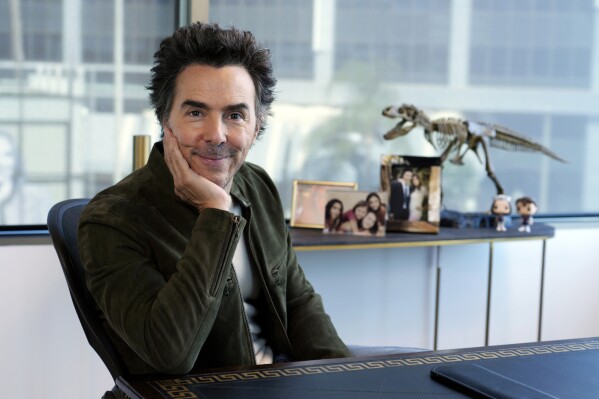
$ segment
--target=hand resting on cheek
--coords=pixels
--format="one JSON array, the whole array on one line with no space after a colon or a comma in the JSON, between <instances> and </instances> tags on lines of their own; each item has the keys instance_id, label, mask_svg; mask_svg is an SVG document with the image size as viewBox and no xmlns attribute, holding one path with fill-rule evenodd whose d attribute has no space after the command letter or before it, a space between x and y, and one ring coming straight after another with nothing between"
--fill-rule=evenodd
<instances>
[{"instance_id":1,"label":"hand resting on cheek","mask_svg":"<svg viewBox=\"0 0 599 399\"><path fill-rule=\"evenodd\" d=\"M164 154L166 163L173 177L175 194L181 199L195 207L200 211L207 208L214 208L229 211L231 203L231 198L225 190L204 177L198 174L191 169L188 162L184 157L180 149L178 141L170 129L164 128Z\"/></svg>"}]
</instances>

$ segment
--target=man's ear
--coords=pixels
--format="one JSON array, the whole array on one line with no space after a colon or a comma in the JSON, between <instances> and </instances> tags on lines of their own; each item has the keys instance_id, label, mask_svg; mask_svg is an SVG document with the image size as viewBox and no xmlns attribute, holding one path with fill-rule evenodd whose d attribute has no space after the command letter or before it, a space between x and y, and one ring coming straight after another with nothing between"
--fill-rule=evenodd
<instances>
[{"instance_id":1,"label":"man's ear","mask_svg":"<svg viewBox=\"0 0 599 399\"><path fill-rule=\"evenodd\" d=\"M168 121L165 121L161 123L161 127L162 131L161 138L164 138L164 135L167 131L172 133L172 131L169 126L168 123Z\"/></svg>"},{"instance_id":2,"label":"man's ear","mask_svg":"<svg viewBox=\"0 0 599 399\"><path fill-rule=\"evenodd\" d=\"M260 129L261 125L258 123L256 123L256 127L253 138L252 142L252 146L253 146L258 137L259 133L260 133Z\"/></svg>"}]
</instances>

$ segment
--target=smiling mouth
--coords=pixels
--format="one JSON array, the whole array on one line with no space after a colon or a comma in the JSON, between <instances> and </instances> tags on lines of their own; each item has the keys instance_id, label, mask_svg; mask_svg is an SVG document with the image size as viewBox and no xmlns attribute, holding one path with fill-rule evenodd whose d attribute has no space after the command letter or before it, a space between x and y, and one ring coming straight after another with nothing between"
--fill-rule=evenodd
<instances>
[{"instance_id":1,"label":"smiling mouth","mask_svg":"<svg viewBox=\"0 0 599 399\"><path fill-rule=\"evenodd\" d=\"M219 161L223 159L231 157L235 155L237 151L233 148L227 146L221 145L211 145L209 144L201 148L192 149L191 154L210 161Z\"/></svg>"},{"instance_id":2,"label":"smiling mouth","mask_svg":"<svg viewBox=\"0 0 599 399\"><path fill-rule=\"evenodd\" d=\"M201 158L211 161L218 161L229 157L227 156L206 156L198 154L193 154L198 156Z\"/></svg>"}]
</instances>

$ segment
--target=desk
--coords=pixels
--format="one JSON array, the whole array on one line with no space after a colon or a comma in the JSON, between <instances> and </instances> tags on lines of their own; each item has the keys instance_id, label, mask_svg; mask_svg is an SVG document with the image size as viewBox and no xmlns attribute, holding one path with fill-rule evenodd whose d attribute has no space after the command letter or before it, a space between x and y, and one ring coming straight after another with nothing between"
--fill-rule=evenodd
<instances>
[{"instance_id":1,"label":"desk","mask_svg":"<svg viewBox=\"0 0 599 399\"><path fill-rule=\"evenodd\" d=\"M335 250L406 247L458 245L477 243L489 243L506 241L543 240L553 237L556 230L551 226L541 223L534 223L531 233L519 232L516 225L505 232L498 232L493 228L441 228L438 234L404 233L388 232L385 237L330 234L324 234L322 230L314 229L290 228L291 240L295 251L318 250Z\"/></svg>"},{"instance_id":2,"label":"desk","mask_svg":"<svg viewBox=\"0 0 599 399\"><path fill-rule=\"evenodd\" d=\"M359 249L376 249L410 247L431 247L433 251L434 266L436 270L434 307L433 348L438 349L439 307L439 295L441 287L441 268L439 264L440 250L441 246L459 245L483 243L489 245L489 251L488 274L486 288L485 345L489 344L491 298L493 284L494 252L495 244L501 242L533 240L542 240L542 247L538 317L537 321L537 340L541 341L545 268L546 240L554 236L555 232L554 227L541 223L535 223L530 233L519 232L517 223L505 232L498 232L493 228L441 228L439 234L397 233L389 233L384 237L377 237L328 234L323 234L321 230L292 228L291 233L292 243L296 251L352 250Z\"/></svg>"},{"instance_id":3,"label":"desk","mask_svg":"<svg viewBox=\"0 0 599 399\"><path fill-rule=\"evenodd\" d=\"M358 398L362 399L395 397L410 398L464 398L464 395L431 379L430 370L434 367L446 364L474 363L560 398L597 398L599 387L599 338L584 339L442 351L291 363L216 371L167 379L140 378L136 380L118 378L117 385L132 399L179 398L221 399L230 398L260 398L313 399Z\"/></svg>"}]
</instances>

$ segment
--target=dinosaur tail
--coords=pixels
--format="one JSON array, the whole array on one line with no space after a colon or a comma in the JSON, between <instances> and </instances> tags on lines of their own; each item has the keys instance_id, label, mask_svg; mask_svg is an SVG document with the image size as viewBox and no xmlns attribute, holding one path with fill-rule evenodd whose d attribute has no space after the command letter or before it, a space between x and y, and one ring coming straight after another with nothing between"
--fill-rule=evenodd
<instances>
[{"instance_id":1,"label":"dinosaur tail","mask_svg":"<svg viewBox=\"0 0 599 399\"><path fill-rule=\"evenodd\" d=\"M524 143L507 142L503 140L499 140L495 138L490 138L489 143L492 147L507 150L513 151L534 152L540 152L553 159L564 163L568 162L549 149L531 140Z\"/></svg>"}]
</instances>

